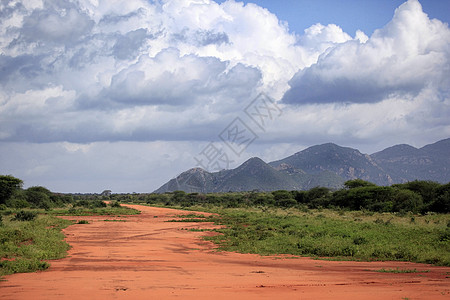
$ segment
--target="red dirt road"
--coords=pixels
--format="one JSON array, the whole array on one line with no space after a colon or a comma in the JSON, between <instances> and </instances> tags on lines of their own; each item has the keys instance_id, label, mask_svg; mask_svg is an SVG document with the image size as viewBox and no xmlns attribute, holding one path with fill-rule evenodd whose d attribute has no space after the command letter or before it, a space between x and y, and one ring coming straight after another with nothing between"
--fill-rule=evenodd
<instances>
[{"instance_id":1,"label":"red dirt road","mask_svg":"<svg viewBox=\"0 0 450 300\"><path fill-rule=\"evenodd\" d=\"M131 206L142 211L141 215L116 218L102 216L88 217L68 217L69 219L88 220L91 224L76 224L64 229L68 242L72 247L67 258L51 262L51 268L44 272L11 275L6 277L7 281L0 282L0 299L215 299L396 299L450 299L450 268L436 267L420 264L396 262L338 262L314 260L308 258L290 259L275 257L261 257L257 255L215 252L213 244L204 241L199 237L208 233L181 230L185 228L212 228L211 223L164 222L178 215L190 212L140 206ZM397 268L405 269L430 270L426 273L380 273L373 270ZM112 222L104 219L117 220Z\"/></svg>"}]
</instances>

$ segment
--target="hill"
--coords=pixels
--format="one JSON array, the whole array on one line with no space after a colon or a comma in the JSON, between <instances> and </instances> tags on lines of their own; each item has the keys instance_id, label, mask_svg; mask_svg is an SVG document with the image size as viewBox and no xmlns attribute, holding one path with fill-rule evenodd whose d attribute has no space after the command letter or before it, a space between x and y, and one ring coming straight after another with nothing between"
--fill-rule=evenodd
<instances>
[{"instance_id":1,"label":"hill","mask_svg":"<svg viewBox=\"0 0 450 300\"><path fill-rule=\"evenodd\" d=\"M408 145L397 145L373 154L371 156L376 163L389 174L395 183L400 183L418 179L423 180L429 180L444 183L450 181L450 139L445 139L433 144L427 145L419 149Z\"/></svg>"},{"instance_id":2,"label":"hill","mask_svg":"<svg viewBox=\"0 0 450 300\"><path fill-rule=\"evenodd\" d=\"M305 190L319 185L333 188L340 186L343 182L342 178L334 174L327 172L316 174L306 174L300 171L293 171L290 173L283 169L275 169L263 161L259 158L255 157L248 160L238 167L234 169L211 173L199 168L191 169L181 174L156 190L155 193L161 193L181 190L189 193L193 192L208 193L216 192L257 191L290 190ZM330 187L328 183L333 183Z\"/></svg>"},{"instance_id":3,"label":"hill","mask_svg":"<svg viewBox=\"0 0 450 300\"><path fill-rule=\"evenodd\" d=\"M181 190L189 193L194 192L206 193L217 192L241 191L306 190L319 186L334 188L340 188L345 181L357 178L372 182L378 185L388 185L416 180L429 180L444 183L450 182L450 138L423 147L419 149L405 144L396 145L370 155L361 153L359 150L330 143L313 146L280 160L267 163L256 157L249 159L237 168L218 172L208 172L200 168L194 168L182 173L159 188L154 192L159 193Z\"/></svg>"}]
</instances>

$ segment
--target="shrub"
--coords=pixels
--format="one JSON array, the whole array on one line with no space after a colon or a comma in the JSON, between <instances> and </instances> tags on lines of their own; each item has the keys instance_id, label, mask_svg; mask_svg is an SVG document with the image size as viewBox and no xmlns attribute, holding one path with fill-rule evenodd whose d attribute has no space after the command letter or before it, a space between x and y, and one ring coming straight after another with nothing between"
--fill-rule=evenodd
<instances>
[{"instance_id":1,"label":"shrub","mask_svg":"<svg viewBox=\"0 0 450 300\"><path fill-rule=\"evenodd\" d=\"M37 216L37 213L32 211L25 211L21 210L23 211L19 211L16 215L12 220L21 221L30 221L34 220Z\"/></svg>"},{"instance_id":2,"label":"shrub","mask_svg":"<svg viewBox=\"0 0 450 300\"><path fill-rule=\"evenodd\" d=\"M112 207L119 208L122 206L117 202L112 202L110 205Z\"/></svg>"},{"instance_id":3,"label":"shrub","mask_svg":"<svg viewBox=\"0 0 450 300\"><path fill-rule=\"evenodd\" d=\"M69 208L68 212L69 214L73 214L77 213L77 209L74 207L70 207L72 208Z\"/></svg>"},{"instance_id":4,"label":"shrub","mask_svg":"<svg viewBox=\"0 0 450 300\"><path fill-rule=\"evenodd\" d=\"M297 204L297 202L294 198L294 196L290 192L283 190L280 190L272 192L275 202L277 206L286 207L291 207Z\"/></svg>"},{"instance_id":5,"label":"shrub","mask_svg":"<svg viewBox=\"0 0 450 300\"><path fill-rule=\"evenodd\" d=\"M106 203L101 200L96 200L91 202L91 207L96 208L100 208L108 206L106 204Z\"/></svg>"},{"instance_id":6,"label":"shrub","mask_svg":"<svg viewBox=\"0 0 450 300\"><path fill-rule=\"evenodd\" d=\"M73 204L75 208L76 207L78 206L80 207L84 207L88 208L90 206L90 202L87 200L82 200L78 201Z\"/></svg>"}]
</instances>

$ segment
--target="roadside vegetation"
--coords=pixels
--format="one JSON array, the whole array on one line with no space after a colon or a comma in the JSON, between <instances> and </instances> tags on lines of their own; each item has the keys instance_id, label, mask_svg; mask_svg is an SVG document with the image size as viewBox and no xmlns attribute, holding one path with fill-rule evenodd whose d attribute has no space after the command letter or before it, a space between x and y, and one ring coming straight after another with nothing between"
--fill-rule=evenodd
<instances>
[{"instance_id":1,"label":"roadside vegetation","mask_svg":"<svg viewBox=\"0 0 450 300\"><path fill-rule=\"evenodd\" d=\"M107 204L98 198L92 201L74 199L73 195L53 193L44 187L33 187L23 190L21 180L12 176L0 176L0 278L5 275L16 273L31 272L47 269L50 265L48 260L57 259L65 257L70 246L64 240L64 236L61 230L75 222L57 218L58 215L84 216L89 215L126 215L139 213L139 211L121 206L117 201L112 201ZM88 222L81 220L77 224L88 224Z\"/></svg>"},{"instance_id":2,"label":"roadside vegetation","mask_svg":"<svg viewBox=\"0 0 450 300\"><path fill-rule=\"evenodd\" d=\"M267 255L285 254L299 256L310 256L323 259L354 260L391 260L416 262L450 266L450 183L445 185L427 181L417 181L389 186L377 186L369 182L357 179L346 182L342 189L334 191L319 186L308 191L249 192L214 194L188 193L181 191L162 194L122 194L111 195L112 199L155 206L165 206L190 210L213 212L220 216L204 219L187 215L171 221L186 222L202 222L209 221L225 227L214 231L221 234L206 238L218 244L218 250Z\"/></svg>"},{"instance_id":3,"label":"roadside vegetation","mask_svg":"<svg viewBox=\"0 0 450 300\"><path fill-rule=\"evenodd\" d=\"M187 193L180 191L162 194L112 194L109 199L123 202L146 203L152 205L179 206L187 208L196 205L207 207L217 206L227 208L258 207L256 206L287 208L310 209L326 209L363 210L375 212L391 212L401 214L410 212L415 214L438 213L450 213L450 183L444 184L428 181L416 181L388 186L379 186L363 180L358 179L347 181L342 189L332 191L324 187L316 187L306 191L288 191L282 190L271 192L262 192L256 191L250 192L216 193L207 194L197 193Z\"/></svg>"},{"instance_id":4,"label":"roadside vegetation","mask_svg":"<svg viewBox=\"0 0 450 300\"><path fill-rule=\"evenodd\" d=\"M218 251L232 251L265 255L281 254L299 256L310 256L322 259L357 260L400 260L450 266L450 185L426 181L417 181L385 187L381 187L362 180L347 181L342 189L333 191L320 186L306 191L245 192L208 194L177 192L161 194L56 194L43 187L31 187L24 190L20 179L0 175L0 276L18 272L31 272L48 268L48 260L64 257L69 246L63 240L61 229L73 223L56 217L62 215L84 216L89 215L106 215L115 216L140 213L136 210L121 206L121 202L213 212L213 216L206 217L196 214L188 214L169 221L178 222L213 222L224 227L213 230L220 233L206 238L218 244Z\"/></svg>"},{"instance_id":5,"label":"roadside vegetation","mask_svg":"<svg viewBox=\"0 0 450 300\"><path fill-rule=\"evenodd\" d=\"M446 266L450 266L450 239L449 216L433 214L422 216L414 216L409 214L400 216L390 213L376 213L356 211L310 210L304 212L297 209L279 209L259 210L246 208L228 209L215 209L220 216L215 220L215 224L224 225L225 228L214 230L222 234L205 238L216 243L219 250L266 255L286 254L302 256L310 256L324 259L343 260L393 260L426 263Z\"/></svg>"},{"instance_id":6,"label":"roadside vegetation","mask_svg":"<svg viewBox=\"0 0 450 300\"><path fill-rule=\"evenodd\" d=\"M30 211L25 211L30 216L35 214L35 218L25 219L17 218L17 216L25 215L20 213L12 214L2 215L2 224L0 228L0 277L4 275L21 272L32 272L38 270L43 270L49 267L49 263L44 260L63 258L70 246L63 241L64 237L61 230L73 222L45 215L38 215Z\"/></svg>"}]
</instances>

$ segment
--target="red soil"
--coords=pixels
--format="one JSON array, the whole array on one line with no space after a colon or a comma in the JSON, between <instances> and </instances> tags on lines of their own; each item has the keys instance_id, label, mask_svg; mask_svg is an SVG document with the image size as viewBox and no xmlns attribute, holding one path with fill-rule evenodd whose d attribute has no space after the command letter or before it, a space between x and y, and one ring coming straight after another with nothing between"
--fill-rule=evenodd
<instances>
[{"instance_id":1,"label":"red soil","mask_svg":"<svg viewBox=\"0 0 450 300\"><path fill-rule=\"evenodd\" d=\"M141 215L122 217L66 217L70 219L88 220L90 224L76 224L65 229L66 239L72 247L67 258L52 261L48 271L6 276L6 281L0 282L0 299L7 299L204 299L411 299L450 299L450 268L399 262L361 262L323 261L306 258L291 259L278 257L262 257L257 255L215 252L213 244L204 241L199 237L209 233L188 231L181 228L212 228L210 223L163 222L178 214L189 213L170 209L132 206L142 211ZM380 273L374 271L383 268L430 270L426 273ZM125 220L127 222L109 222L104 219Z\"/></svg>"}]
</instances>

